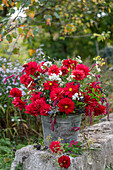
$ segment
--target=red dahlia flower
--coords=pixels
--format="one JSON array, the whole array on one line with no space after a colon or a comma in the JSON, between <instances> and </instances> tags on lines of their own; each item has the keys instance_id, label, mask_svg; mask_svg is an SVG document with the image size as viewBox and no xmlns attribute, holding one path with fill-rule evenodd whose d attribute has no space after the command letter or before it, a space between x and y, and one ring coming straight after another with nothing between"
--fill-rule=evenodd
<instances>
[{"instance_id":1,"label":"red dahlia flower","mask_svg":"<svg viewBox=\"0 0 113 170\"><path fill-rule=\"evenodd\" d=\"M74 75L73 79L77 80L81 80L84 79L85 75L83 70L73 70L72 73L72 75Z\"/></svg>"},{"instance_id":2,"label":"red dahlia flower","mask_svg":"<svg viewBox=\"0 0 113 170\"><path fill-rule=\"evenodd\" d=\"M47 83L44 83L43 87L44 85L44 90L52 90L54 88L58 87L60 85L56 83L58 82L54 80L55 81L47 81Z\"/></svg>"},{"instance_id":3,"label":"red dahlia flower","mask_svg":"<svg viewBox=\"0 0 113 170\"><path fill-rule=\"evenodd\" d=\"M62 98L64 99L61 99L57 105L59 108L60 113L61 112L66 112L64 113L68 114L73 112L75 108L75 104L74 103L71 99L67 98Z\"/></svg>"},{"instance_id":4,"label":"red dahlia flower","mask_svg":"<svg viewBox=\"0 0 113 170\"><path fill-rule=\"evenodd\" d=\"M35 92L37 93L33 93L31 98L30 98L32 102L36 101L38 99L43 98L44 101L45 97L45 94L42 98L41 95L44 93L40 92Z\"/></svg>"},{"instance_id":5,"label":"red dahlia flower","mask_svg":"<svg viewBox=\"0 0 113 170\"><path fill-rule=\"evenodd\" d=\"M19 110L21 110L25 108L25 104L28 103L23 101L18 97L14 97L16 98L11 102L13 103L15 107L19 107Z\"/></svg>"},{"instance_id":6,"label":"red dahlia flower","mask_svg":"<svg viewBox=\"0 0 113 170\"><path fill-rule=\"evenodd\" d=\"M60 166L64 168L68 168L70 165L71 164L70 157L66 155L62 155L64 156L59 157L58 162Z\"/></svg>"},{"instance_id":7,"label":"red dahlia flower","mask_svg":"<svg viewBox=\"0 0 113 170\"><path fill-rule=\"evenodd\" d=\"M79 86L78 85L74 85L74 82L70 83L67 83L65 89L64 87L65 95L67 95L67 96L72 98L72 94L73 96L74 94L79 92Z\"/></svg>"},{"instance_id":8,"label":"red dahlia flower","mask_svg":"<svg viewBox=\"0 0 113 170\"><path fill-rule=\"evenodd\" d=\"M53 73L55 73L57 76L60 72L60 70L58 66L54 64L48 69L49 76L50 75Z\"/></svg>"},{"instance_id":9,"label":"red dahlia flower","mask_svg":"<svg viewBox=\"0 0 113 170\"><path fill-rule=\"evenodd\" d=\"M57 100L58 101L63 98L64 94L64 90L63 89L58 87L59 88L53 88L53 89L50 94L50 97L52 101Z\"/></svg>"},{"instance_id":10,"label":"red dahlia flower","mask_svg":"<svg viewBox=\"0 0 113 170\"><path fill-rule=\"evenodd\" d=\"M37 71L43 74L47 72L48 70L47 66L44 66L42 65L46 62L43 62L39 64L38 67ZM43 70L41 67L43 66Z\"/></svg>"},{"instance_id":11,"label":"red dahlia flower","mask_svg":"<svg viewBox=\"0 0 113 170\"><path fill-rule=\"evenodd\" d=\"M87 66L83 64L78 64L80 65L77 65L76 69L79 70L83 70L85 75L85 77L86 79L87 75L89 75L90 69L89 71L89 67L87 67Z\"/></svg>"},{"instance_id":12,"label":"red dahlia flower","mask_svg":"<svg viewBox=\"0 0 113 170\"><path fill-rule=\"evenodd\" d=\"M15 87L11 89L10 92L9 92L12 97L22 97L22 92L17 88Z\"/></svg>"},{"instance_id":13,"label":"red dahlia flower","mask_svg":"<svg viewBox=\"0 0 113 170\"><path fill-rule=\"evenodd\" d=\"M98 116L101 115L106 114L106 107L102 105L98 104L100 105L96 105L98 106L94 108L94 116Z\"/></svg>"},{"instance_id":14,"label":"red dahlia flower","mask_svg":"<svg viewBox=\"0 0 113 170\"><path fill-rule=\"evenodd\" d=\"M37 63L37 62L34 61L32 62L27 63L27 67L25 67L25 71L27 75L28 74L29 76L29 74L34 75L34 72L35 74L38 68Z\"/></svg>"},{"instance_id":15,"label":"red dahlia flower","mask_svg":"<svg viewBox=\"0 0 113 170\"><path fill-rule=\"evenodd\" d=\"M87 86L88 84L88 88L85 89L88 90L88 93L92 93L92 89L94 89L96 94L97 91L98 93L98 94L102 91L100 90L101 88L98 83L97 85L95 81L93 82L92 82L89 84L88 82Z\"/></svg>"},{"instance_id":16,"label":"red dahlia flower","mask_svg":"<svg viewBox=\"0 0 113 170\"><path fill-rule=\"evenodd\" d=\"M66 68L71 68L72 63L73 65L73 60L71 59L66 59L68 60L63 60L63 66L68 67Z\"/></svg>"},{"instance_id":17,"label":"red dahlia flower","mask_svg":"<svg viewBox=\"0 0 113 170\"><path fill-rule=\"evenodd\" d=\"M25 74L21 76L20 79L20 83L25 85L26 89L27 87L30 83L32 81L33 83L34 80L30 77L28 76L30 75Z\"/></svg>"},{"instance_id":18,"label":"red dahlia flower","mask_svg":"<svg viewBox=\"0 0 113 170\"><path fill-rule=\"evenodd\" d=\"M45 103L46 104L42 105L40 113L42 116L48 116L49 115L48 112L50 111L51 107L49 104Z\"/></svg>"},{"instance_id":19,"label":"red dahlia flower","mask_svg":"<svg viewBox=\"0 0 113 170\"><path fill-rule=\"evenodd\" d=\"M53 153L57 153L61 151L61 144L60 146L61 142L59 141L52 141L49 147Z\"/></svg>"},{"instance_id":20,"label":"red dahlia flower","mask_svg":"<svg viewBox=\"0 0 113 170\"><path fill-rule=\"evenodd\" d=\"M26 106L26 111L24 112L34 116L38 116L40 113L44 105L46 104L43 99L38 99L32 103L30 103L30 104Z\"/></svg>"},{"instance_id":21,"label":"red dahlia flower","mask_svg":"<svg viewBox=\"0 0 113 170\"><path fill-rule=\"evenodd\" d=\"M65 67L61 66L61 69L60 69L62 73L63 77L64 76L69 72L67 68L68 67Z\"/></svg>"},{"instance_id":22,"label":"red dahlia flower","mask_svg":"<svg viewBox=\"0 0 113 170\"><path fill-rule=\"evenodd\" d=\"M73 62L72 67L71 65L72 70L76 69L78 62L75 60L73 60Z\"/></svg>"}]
</instances>

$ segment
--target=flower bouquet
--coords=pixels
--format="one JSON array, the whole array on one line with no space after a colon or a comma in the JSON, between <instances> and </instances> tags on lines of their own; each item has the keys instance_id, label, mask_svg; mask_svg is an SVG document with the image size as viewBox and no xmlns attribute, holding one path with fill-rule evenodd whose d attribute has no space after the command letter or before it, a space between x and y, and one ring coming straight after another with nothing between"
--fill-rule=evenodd
<instances>
[{"instance_id":1,"label":"flower bouquet","mask_svg":"<svg viewBox=\"0 0 113 170\"><path fill-rule=\"evenodd\" d=\"M25 109L25 113L33 116L37 116L41 115L44 119L43 120L44 123L46 120L46 118L49 118L49 122L51 126L51 130L54 131L55 129L54 127L57 122L57 117L60 116L59 120L60 122L61 118L65 118L69 115L75 116L76 115L81 115L81 113L85 113L86 116L89 116L91 121L92 121L93 116L97 116L107 114L109 119L108 108L108 104L104 94L101 86L102 82L99 79L102 77L97 73L100 72L101 67L104 63L104 61L100 59L97 62L98 56L96 59L96 63L90 68L86 65L82 64L82 61L80 57L78 57L74 59L69 58L62 61L61 60L52 62L50 61L44 61L39 63L32 61L23 65L23 70L20 79L20 83L25 85L26 89L26 95L22 96L22 92L17 88L11 89L10 94L11 97L14 97L13 103L15 107L19 107L20 110ZM80 124L79 122L76 127L73 123L70 123L75 126L70 129L78 132ZM73 120L73 117L66 119ZM58 130L58 131L62 131L62 128ZM68 126L66 123L66 127ZM46 133L46 137L48 136ZM105 104L106 101L106 106Z\"/></svg>"}]
</instances>

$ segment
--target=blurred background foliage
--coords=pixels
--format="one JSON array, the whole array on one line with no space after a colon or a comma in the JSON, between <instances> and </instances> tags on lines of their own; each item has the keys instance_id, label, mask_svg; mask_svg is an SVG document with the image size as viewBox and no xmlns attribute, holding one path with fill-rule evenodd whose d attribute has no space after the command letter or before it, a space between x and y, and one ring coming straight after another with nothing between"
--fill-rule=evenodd
<instances>
[{"instance_id":1,"label":"blurred background foliage","mask_svg":"<svg viewBox=\"0 0 113 170\"><path fill-rule=\"evenodd\" d=\"M22 90L24 90L20 84L18 77L16 84L14 82L14 78L9 79L4 85L4 79L12 74L21 74L23 63L33 60L40 61L38 60L43 60L42 56L49 56L51 60L55 57L58 59L65 59L69 57L72 58L80 55L84 63L91 67L94 57L99 56L105 59L106 64L102 70L103 87L110 105L110 112L113 112L113 40L113 2L110 0L61 0L0 0L0 160L0 170L4 169L7 170L10 166L14 156L14 152L18 149L28 144L32 143L36 139L43 143L42 131L40 118L33 117L29 115L25 115L24 111L20 112L12 106L12 100L9 96L10 88L17 87ZM90 124L88 120L84 120L83 128L84 127ZM100 121L100 117L94 119L94 123Z\"/></svg>"}]
</instances>

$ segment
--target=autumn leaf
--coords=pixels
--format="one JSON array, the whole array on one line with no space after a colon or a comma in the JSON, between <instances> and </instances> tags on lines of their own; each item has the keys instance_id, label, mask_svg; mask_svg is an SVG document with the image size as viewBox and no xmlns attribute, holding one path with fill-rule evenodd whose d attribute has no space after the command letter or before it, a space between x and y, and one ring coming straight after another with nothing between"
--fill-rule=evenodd
<instances>
[{"instance_id":1,"label":"autumn leaf","mask_svg":"<svg viewBox=\"0 0 113 170\"><path fill-rule=\"evenodd\" d=\"M20 27L25 27L24 23L23 25L20 25Z\"/></svg>"},{"instance_id":2,"label":"autumn leaf","mask_svg":"<svg viewBox=\"0 0 113 170\"><path fill-rule=\"evenodd\" d=\"M7 158L5 158L6 163L9 159Z\"/></svg>"},{"instance_id":3,"label":"autumn leaf","mask_svg":"<svg viewBox=\"0 0 113 170\"><path fill-rule=\"evenodd\" d=\"M2 66L4 71L5 71L5 67L3 63Z\"/></svg>"},{"instance_id":4,"label":"autumn leaf","mask_svg":"<svg viewBox=\"0 0 113 170\"><path fill-rule=\"evenodd\" d=\"M67 29L65 25L64 28L64 33L67 34Z\"/></svg>"},{"instance_id":5,"label":"autumn leaf","mask_svg":"<svg viewBox=\"0 0 113 170\"><path fill-rule=\"evenodd\" d=\"M12 8L13 7L15 3L13 1L11 4Z\"/></svg>"},{"instance_id":6,"label":"autumn leaf","mask_svg":"<svg viewBox=\"0 0 113 170\"><path fill-rule=\"evenodd\" d=\"M8 0L2 0L3 4L7 6L8 7L9 7Z\"/></svg>"},{"instance_id":7,"label":"autumn leaf","mask_svg":"<svg viewBox=\"0 0 113 170\"><path fill-rule=\"evenodd\" d=\"M30 36L34 37L33 32L33 30L31 28L28 32L26 37L29 38L29 36Z\"/></svg>"},{"instance_id":8,"label":"autumn leaf","mask_svg":"<svg viewBox=\"0 0 113 170\"><path fill-rule=\"evenodd\" d=\"M2 35L0 33L0 43L2 40Z\"/></svg>"},{"instance_id":9,"label":"autumn leaf","mask_svg":"<svg viewBox=\"0 0 113 170\"><path fill-rule=\"evenodd\" d=\"M35 54L36 52L36 50L30 49L29 50L29 55L32 56L34 52Z\"/></svg>"},{"instance_id":10,"label":"autumn leaf","mask_svg":"<svg viewBox=\"0 0 113 170\"><path fill-rule=\"evenodd\" d=\"M3 10L3 6L1 4L0 6L0 10Z\"/></svg>"},{"instance_id":11,"label":"autumn leaf","mask_svg":"<svg viewBox=\"0 0 113 170\"><path fill-rule=\"evenodd\" d=\"M34 0L31 0L31 7L33 4Z\"/></svg>"},{"instance_id":12,"label":"autumn leaf","mask_svg":"<svg viewBox=\"0 0 113 170\"><path fill-rule=\"evenodd\" d=\"M35 15L34 11L30 11L29 13L29 17L33 19Z\"/></svg>"},{"instance_id":13,"label":"autumn leaf","mask_svg":"<svg viewBox=\"0 0 113 170\"><path fill-rule=\"evenodd\" d=\"M45 21L47 21L47 25L51 25L51 23L50 18L46 18L48 19Z\"/></svg>"}]
</instances>

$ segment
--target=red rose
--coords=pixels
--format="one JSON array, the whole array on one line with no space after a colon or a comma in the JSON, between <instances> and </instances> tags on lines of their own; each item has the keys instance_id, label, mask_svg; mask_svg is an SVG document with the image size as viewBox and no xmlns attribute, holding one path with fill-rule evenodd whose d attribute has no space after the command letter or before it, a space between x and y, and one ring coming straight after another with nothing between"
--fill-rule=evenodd
<instances>
[{"instance_id":1,"label":"red rose","mask_svg":"<svg viewBox=\"0 0 113 170\"><path fill-rule=\"evenodd\" d=\"M73 112L75 108L75 104L74 103L71 99L67 98L62 98L64 99L61 99L57 105L59 108L60 113L61 112L66 112L64 113L68 114Z\"/></svg>"},{"instance_id":2,"label":"red rose","mask_svg":"<svg viewBox=\"0 0 113 170\"><path fill-rule=\"evenodd\" d=\"M70 157L66 155L62 155L64 156L59 157L58 162L60 166L64 168L68 168L70 165L71 164Z\"/></svg>"},{"instance_id":3,"label":"red rose","mask_svg":"<svg viewBox=\"0 0 113 170\"><path fill-rule=\"evenodd\" d=\"M22 92L17 88L15 87L11 89L10 92L9 92L12 97L22 97Z\"/></svg>"}]
</instances>

